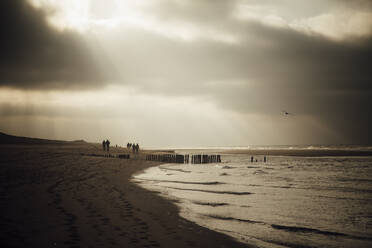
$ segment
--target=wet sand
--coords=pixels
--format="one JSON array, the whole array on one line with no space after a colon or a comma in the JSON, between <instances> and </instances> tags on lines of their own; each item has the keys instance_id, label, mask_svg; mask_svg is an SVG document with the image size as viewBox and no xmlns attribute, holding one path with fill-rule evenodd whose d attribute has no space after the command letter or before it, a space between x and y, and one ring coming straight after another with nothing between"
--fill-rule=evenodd
<instances>
[{"instance_id":1,"label":"wet sand","mask_svg":"<svg viewBox=\"0 0 372 248\"><path fill-rule=\"evenodd\" d=\"M238 243L227 236L199 226L180 217L178 208L172 203L158 196L156 192L151 192L141 188L130 182L132 175L157 164L153 162L145 161L140 158L132 159L124 159L90 156L94 154L104 155L99 144L95 145L83 142L44 142L38 140L27 144L18 141L13 144L0 144L0 239L1 247L184 247L248 247L246 245ZM126 149L121 148L113 148L111 154L123 153Z\"/></svg>"}]
</instances>

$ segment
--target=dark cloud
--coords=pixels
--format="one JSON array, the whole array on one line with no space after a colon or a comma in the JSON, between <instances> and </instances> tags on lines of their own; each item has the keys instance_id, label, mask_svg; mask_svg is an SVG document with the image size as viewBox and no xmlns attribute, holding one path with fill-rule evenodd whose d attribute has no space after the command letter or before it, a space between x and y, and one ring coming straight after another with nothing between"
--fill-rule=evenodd
<instances>
[{"instance_id":1,"label":"dark cloud","mask_svg":"<svg viewBox=\"0 0 372 248\"><path fill-rule=\"evenodd\" d=\"M167 93L193 94L194 92L185 91L189 86L210 87L210 90L217 89L219 85L210 84L218 82L227 87L235 87L229 83L236 80L242 83L237 86L249 88L253 85L257 87L278 89L280 86L291 91L295 89L317 91L367 91L372 89L369 81L372 75L368 62L372 55L371 38L344 42L333 41L321 36L311 36L289 29L269 27L259 23L252 22L236 23L232 29L239 34L240 44L233 45L207 40L201 40L193 42L182 42L146 32L135 30L127 30L114 38L105 41L111 49L111 56L116 64L120 64L127 84L143 85L157 90L161 93L168 89ZM172 85L177 85L177 87L168 87Z\"/></svg>"},{"instance_id":2,"label":"dark cloud","mask_svg":"<svg viewBox=\"0 0 372 248\"><path fill-rule=\"evenodd\" d=\"M32 7L27 1L21 0L4 0L0 2L0 30L1 34L0 45L0 86L4 86L20 88L35 88L39 89L64 88L82 88L96 86L100 85L107 75L100 68L99 64L103 58L97 59L86 45L80 35L71 31L58 31L49 26L46 20L47 14L44 10Z\"/></svg>"},{"instance_id":3,"label":"dark cloud","mask_svg":"<svg viewBox=\"0 0 372 248\"><path fill-rule=\"evenodd\" d=\"M346 0L332 0L330 1L333 5L337 6L341 6L347 8L351 8L354 10L360 10L365 12L367 11L371 11L372 9L372 2L369 0L352 0L354 1Z\"/></svg>"}]
</instances>

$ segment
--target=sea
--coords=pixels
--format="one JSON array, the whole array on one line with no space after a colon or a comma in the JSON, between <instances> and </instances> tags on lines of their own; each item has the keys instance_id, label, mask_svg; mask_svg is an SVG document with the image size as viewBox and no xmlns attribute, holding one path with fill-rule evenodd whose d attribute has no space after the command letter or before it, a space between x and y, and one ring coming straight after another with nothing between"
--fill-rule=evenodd
<instances>
[{"instance_id":1,"label":"sea","mask_svg":"<svg viewBox=\"0 0 372 248\"><path fill-rule=\"evenodd\" d=\"M134 176L132 180L141 186L175 202L180 207L180 216L205 227L229 235L241 242L255 246L272 248L279 247L372 247L372 156L323 156L319 157L287 156L266 156L267 162L263 161L263 155L254 156L253 163L249 152L236 153L236 151L245 148L215 148L213 149L179 149L174 152L181 154L222 154L222 162L205 164L165 164L147 169L142 173ZM331 149L328 147L299 147L295 149ZM350 147L349 149L371 150L371 147ZM294 148L282 146L283 151ZM271 146L254 149L273 149Z\"/></svg>"}]
</instances>

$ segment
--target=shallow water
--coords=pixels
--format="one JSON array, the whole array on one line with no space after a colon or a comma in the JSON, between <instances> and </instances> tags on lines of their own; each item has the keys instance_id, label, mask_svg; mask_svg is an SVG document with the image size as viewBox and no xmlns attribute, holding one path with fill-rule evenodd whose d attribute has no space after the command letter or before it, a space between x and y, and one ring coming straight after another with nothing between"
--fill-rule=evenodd
<instances>
[{"instance_id":1,"label":"shallow water","mask_svg":"<svg viewBox=\"0 0 372 248\"><path fill-rule=\"evenodd\" d=\"M284 156L268 157L267 164L259 161L263 158L258 156L259 162L250 162L250 155L240 154L238 155L222 155L223 163L217 164L166 164L148 169L142 174L136 176L133 180L148 189L160 192L163 196L175 200L180 207L182 216L203 226L232 236L244 242L262 247L372 247L372 157L288 157Z\"/></svg>"}]
</instances>

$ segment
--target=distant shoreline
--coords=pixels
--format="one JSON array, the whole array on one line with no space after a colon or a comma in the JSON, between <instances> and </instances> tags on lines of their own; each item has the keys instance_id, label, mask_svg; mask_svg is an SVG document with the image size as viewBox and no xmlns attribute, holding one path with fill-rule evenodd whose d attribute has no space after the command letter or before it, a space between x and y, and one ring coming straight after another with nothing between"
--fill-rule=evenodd
<instances>
[{"instance_id":1,"label":"distant shoreline","mask_svg":"<svg viewBox=\"0 0 372 248\"><path fill-rule=\"evenodd\" d=\"M278 149L266 150L250 149L245 150L228 150L221 152L224 154L240 154L255 155L278 156L291 156L312 157L335 157L352 156L372 156L372 151L358 150L334 149Z\"/></svg>"},{"instance_id":2,"label":"distant shoreline","mask_svg":"<svg viewBox=\"0 0 372 248\"><path fill-rule=\"evenodd\" d=\"M358 156L365 157L372 156L372 150L344 149L212 149L214 148L208 149L205 148L201 149L193 149L159 149L143 150L148 152L171 153L194 154L210 154L214 153L223 155L234 154L248 155L259 156L287 156L310 157L341 157Z\"/></svg>"},{"instance_id":3,"label":"distant shoreline","mask_svg":"<svg viewBox=\"0 0 372 248\"><path fill-rule=\"evenodd\" d=\"M283 156L319 157L335 156L339 157L346 156L372 156L372 149L363 149L363 146L350 145L351 149L341 147L335 149L333 144L328 147L323 145L323 148L316 147L312 148L313 147L293 148L297 146L278 146L279 148L261 147L263 148L246 148L248 149L241 148L237 149L225 147L225 148L218 147L202 148L157 148L145 148L141 150L146 152L173 153L177 151L182 151L186 153L206 152L210 152L224 154L245 154L250 155ZM30 144L35 145L65 145L69 144L73 145L78 144L86 144L96 146L100 146L100 143L93 143L82 140L69 141L59 140L52 140L9 135L4 133L0 132L0 144L15 145L26 145ZM365 148L370 148L370 146L365 146Z\"/></svg>"}]
</instances>

